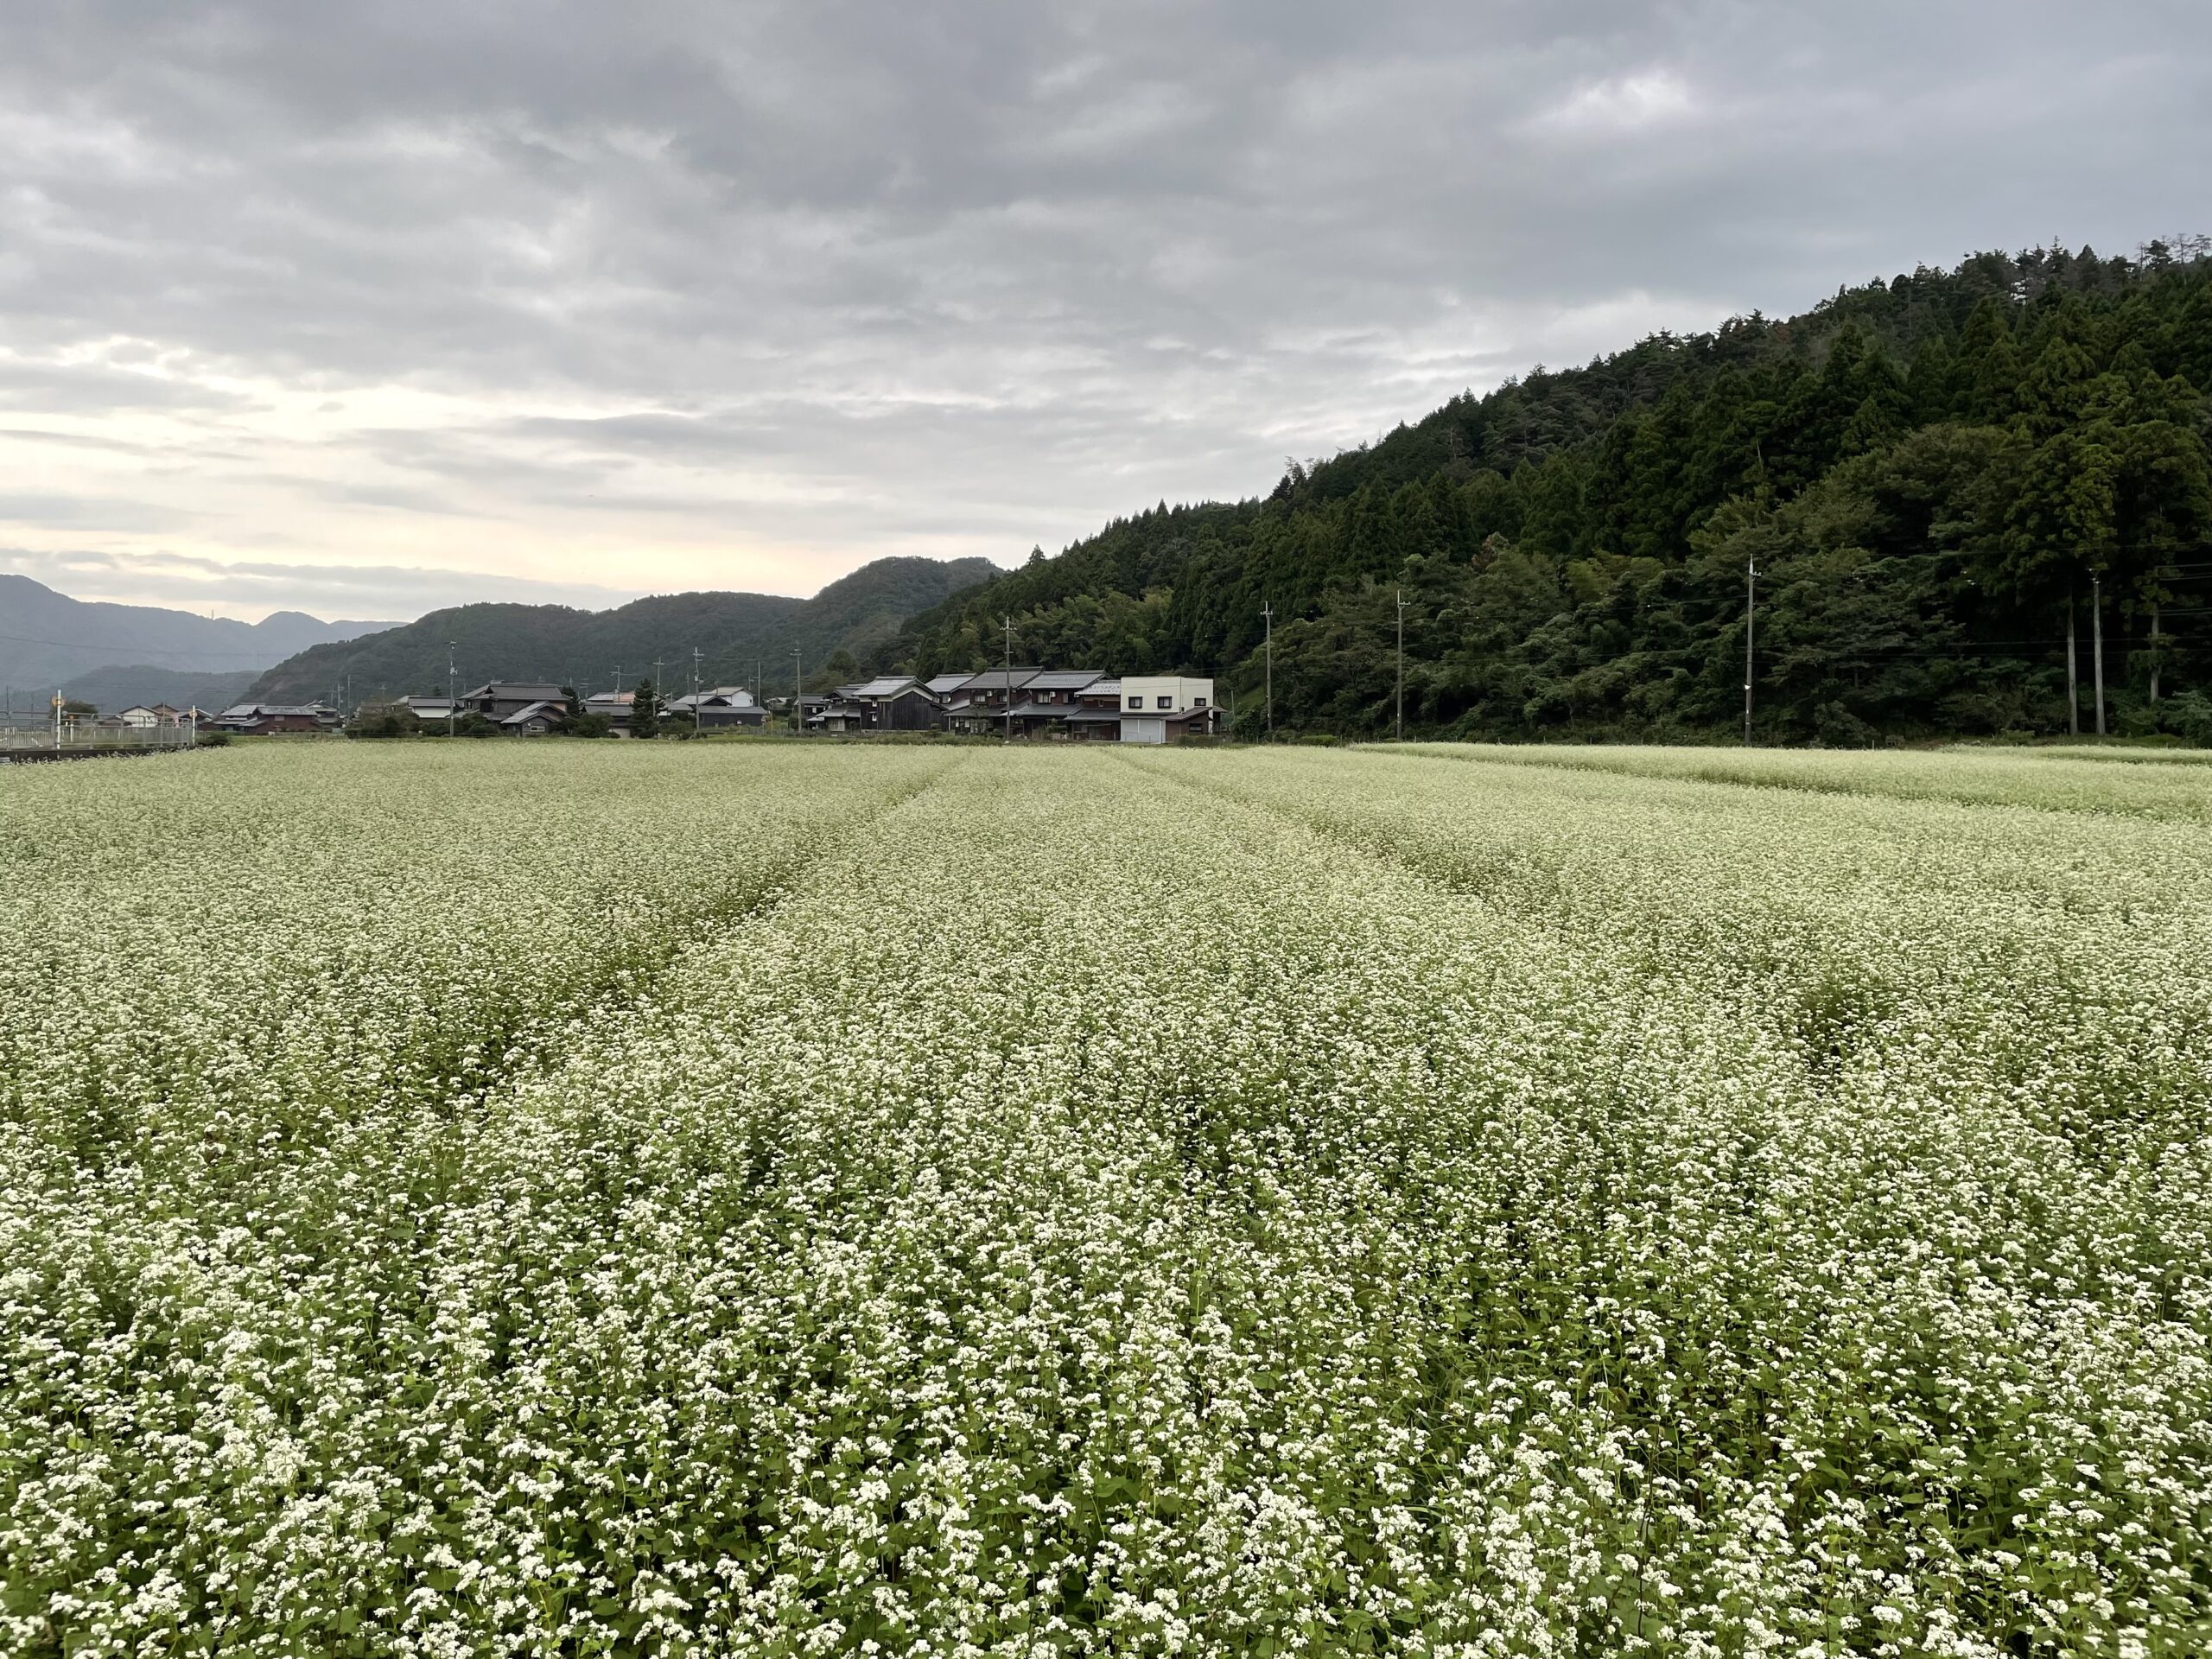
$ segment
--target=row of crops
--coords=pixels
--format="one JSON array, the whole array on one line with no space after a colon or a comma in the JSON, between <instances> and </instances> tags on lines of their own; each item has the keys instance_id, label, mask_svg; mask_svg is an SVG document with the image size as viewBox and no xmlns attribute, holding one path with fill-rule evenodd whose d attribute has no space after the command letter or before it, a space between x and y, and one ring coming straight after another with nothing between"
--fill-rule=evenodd
<instances>
[{"instance_id":1,"label":"row of crops","mask_svg":"<svg viewBox=\"0 0 2212 1659\"><path fill-rule=\"evenodd\" d=\"M596 751L225 753L10 779L0 822L0 1652L48 1653L2195 1654L2212 1644L2212 874L2197 769L2024 756L1719 759L1476 751L1042 753L619 747Z\"/></svg>"}]
</instances>

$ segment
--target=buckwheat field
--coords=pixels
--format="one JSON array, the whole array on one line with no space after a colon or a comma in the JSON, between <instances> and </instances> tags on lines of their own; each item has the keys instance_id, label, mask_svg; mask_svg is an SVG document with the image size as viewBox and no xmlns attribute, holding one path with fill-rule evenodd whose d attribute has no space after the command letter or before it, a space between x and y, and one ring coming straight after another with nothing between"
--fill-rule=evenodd
<instances>
[{"instance_id":1,"label":"buckwheat field","mask_svg":"<svg viewBox=\"0 0 2212 1659\"><path fill-rule=\"evenodd\" d=\"M1471 749L1170 751L309 742L0 772L0 1653L13 1655L725 1654L2200 1655L2212 1649L2212 766L2033 754L1807 755Z\"/></svg>"}]
</instances>

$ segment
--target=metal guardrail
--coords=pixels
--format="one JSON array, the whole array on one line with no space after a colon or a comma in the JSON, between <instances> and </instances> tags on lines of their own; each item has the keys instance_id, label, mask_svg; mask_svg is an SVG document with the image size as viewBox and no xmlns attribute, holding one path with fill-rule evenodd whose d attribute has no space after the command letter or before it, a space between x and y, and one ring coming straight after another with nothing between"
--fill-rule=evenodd
<instances>
[{"instance_id":1,"label":"metal guardrail","mask_svg":"<svg viewBox=\"0 0 2212 1659\"><path fill-rule=\"evenodd\" d=\"M35 725L0 725L0 753L21 751L69 751L178 749L191 747L194 741L192 728L187 726L105 728L85 722L63 722L58 730L51 721Z\"/></svg>"}]
</instances>

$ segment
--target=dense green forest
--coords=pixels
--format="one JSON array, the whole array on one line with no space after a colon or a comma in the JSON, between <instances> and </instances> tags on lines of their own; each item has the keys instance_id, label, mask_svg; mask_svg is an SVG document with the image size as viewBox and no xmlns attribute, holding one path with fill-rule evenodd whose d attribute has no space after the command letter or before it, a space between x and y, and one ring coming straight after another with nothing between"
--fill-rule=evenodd
<instances>
[{"instance_id":1,"label":"dense green forest","mask_svg":"<svg viewBox=\"0 0 2212 1659\"><path fill-rule=\"evenodd\" d=\"M915 617L876 657L926 673L998 660L1009 614L1020 657L1128 672L1181 669L1224 677L1249 735L1262 724L1264 606L1273 608L1272 706L1276 728L1376 733L1393 721L1402 614L1407 729L1491 738L1593 736L1691 739L1742 729L1747 609L1754 621L1753 729L1759 741L1859 744L1889 736L2069 730L2068 630L2077 634L2082 729L2091 730L2097 629L2113 729L2212 738L2212 480L2204 389L2212 388L2212 249L2194 237L2118 258L2059 249L1993 254L1849 289L1787 322L1752 315L1694 337L1662 334L1580 369L1535 372L1325 461L1293 464L1264 499L1153 509Z\"/></svg>"},{"instance_id":2,"label":"dense green forest","mask_svg":"<svg viewBox=\"0 0 2212 1659\"><path fill-rule=\"evenodd\" d=\"M660 664L669 686L688 686L697 647L704 683L753 684L759 672L772 691L791 684L796 646L810 686L849 679L915 613L999 572L982 557L945 562L904 556L878 560L829 585L810 599L721 591L652 596L602 613L558 606L481 602L436 612L404 626L305 651L263 674L251 690L256 698L281 702L346 695L354 702L447 690L449 651L463 688L489 680L543 681L594 690L629 689Z\"/></svg>"}]
</instances>

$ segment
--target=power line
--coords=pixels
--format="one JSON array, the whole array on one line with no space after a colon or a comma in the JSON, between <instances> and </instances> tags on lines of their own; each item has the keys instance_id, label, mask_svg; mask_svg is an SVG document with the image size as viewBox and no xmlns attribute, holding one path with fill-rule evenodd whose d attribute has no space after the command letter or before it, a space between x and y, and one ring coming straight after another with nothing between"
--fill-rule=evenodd
<instances>
[{"instance_id":1,"label":"power line","mask_svg":"<svg viewBox=\"0 0 2212 1659\"><path fill-rule=\"evenodd\" d=\"M200 652L180 651L136 645L102 645L50 639L0 632L0 639L14 643L36 644L55 648L103 652L132 652L145 656L233 660L238 655L237 651Z\"/></svg>"}]
</instances>

